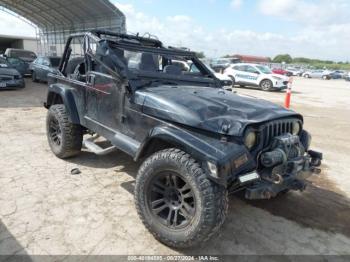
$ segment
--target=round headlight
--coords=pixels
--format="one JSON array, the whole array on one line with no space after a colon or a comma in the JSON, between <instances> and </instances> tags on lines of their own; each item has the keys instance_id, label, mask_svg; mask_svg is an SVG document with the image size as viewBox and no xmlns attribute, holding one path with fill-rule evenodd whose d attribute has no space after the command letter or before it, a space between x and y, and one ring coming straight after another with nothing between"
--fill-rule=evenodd
<instances>
[{"instance_id":1,"label":"round headlight","mask_svg":"<svg viewBox=\"0 0 350 262\"><path fill-rule=\"evenodd\" d=\"M298 122L293 122L292 130L292 134L294 135L298 135L301 129L300 123Z\"/></svg>"},{"instance_id":2,"label":"round headlight","mask_svg":"<svg viewBox=\"0 0 350 262\"><path fill-rule=\"evenodd\" d=\"M247 148L250 149L256 144L256 133L252 131L249 131L246 135L244 139L244 143Z\"/></svg>"}]
</instances>

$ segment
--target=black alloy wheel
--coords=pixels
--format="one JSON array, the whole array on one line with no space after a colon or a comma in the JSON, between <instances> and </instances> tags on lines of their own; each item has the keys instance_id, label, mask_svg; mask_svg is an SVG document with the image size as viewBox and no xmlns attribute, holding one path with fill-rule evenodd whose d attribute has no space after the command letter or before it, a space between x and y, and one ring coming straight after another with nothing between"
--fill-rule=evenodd
<instances>
[{"instance_id":1,"label":"black alloy wheel","mask_svg":"<svg viewBox=\"0 0 350 262\"><path fill-rule=\"evenodd\" d=\"M57 119L53 117L52 117L49 122L48 125L49 138L53 144L57 145L55 146L60 146L62 142L62 132Z\"/></svg>"},{"instance_id":2,"label":"black alloy wheel","mask_svg":"<svg viewBox=\"0 0 350 262\"><path fill-rule=\"evenodd\" d=\"M150 181L149 192L147 195L147 204L155 219L165 226L174 229L178 229L183 228L189 225L193 219L196 211L195 208L195 199L193 191L190 185L177 173L171 171L167 172L162 172L157 175Z\"/></svg>"}]
</instances>

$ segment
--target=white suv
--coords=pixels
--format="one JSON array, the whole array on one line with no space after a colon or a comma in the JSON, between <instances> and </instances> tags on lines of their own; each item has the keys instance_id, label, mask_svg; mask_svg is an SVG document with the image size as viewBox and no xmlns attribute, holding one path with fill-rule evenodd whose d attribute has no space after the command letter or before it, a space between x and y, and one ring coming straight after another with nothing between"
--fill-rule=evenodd
<instances>
[{"instance_id":1,"label":"white suv","mask_svg":"<svg viewBox=\"0 0 350 262\"><path fill-rule=\"evenodd\" d=\"M247 86L259 86L262 90L266 91L277 90L281 90L287 88L287 86L289 79L288 77L281 75L275 74L267 67L263 65L253 64L245 64L239 63L241 64L233 64L228 67L223 73L228 76L232 79L234 85L237 84L242 87Z\"/></svg>"}]
</instances>

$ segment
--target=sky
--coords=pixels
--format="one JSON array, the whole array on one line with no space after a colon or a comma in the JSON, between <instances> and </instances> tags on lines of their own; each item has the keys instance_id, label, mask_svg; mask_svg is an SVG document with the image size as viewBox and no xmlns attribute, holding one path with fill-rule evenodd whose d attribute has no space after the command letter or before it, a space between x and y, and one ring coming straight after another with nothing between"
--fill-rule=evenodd
<instances>
[{"instance_id":1,"label":"sky","mask_svg":"<svg viewBox=\"0 0 350 262\"><path fill-rule=\"evenodd\" d=\"M228 54L241 54L265 56L273 57L281 53L287 53L295 57L304 57L324 59L339 61L350 61L350 0L344 0L194 0L111 0L126 16L127 28L128 32L143 34L147 32L155 35L167 45L187 47L195 51L202 51L209 57L216 57ZM29 26L1 12L0 27L0 34L15 34L34 35L34 30Z\"/></svg>"}]
</instances>

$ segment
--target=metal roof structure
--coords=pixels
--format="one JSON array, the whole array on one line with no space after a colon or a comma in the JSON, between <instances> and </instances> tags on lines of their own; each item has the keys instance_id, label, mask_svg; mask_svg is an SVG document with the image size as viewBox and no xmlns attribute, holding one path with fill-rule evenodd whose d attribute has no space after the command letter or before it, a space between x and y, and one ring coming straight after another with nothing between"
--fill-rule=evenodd
<instances>
[{"instance_id":1,"label":"metal roof structure","mask_svg":"<svg viewBox=\"0 0 350 262\"><path fill-rule=\"evenodd\" d=\"M100 29L111 30L116 32L125 33L126 29L126 19L123 13L114 5L108 0L0 0L0 5L3 11L17 16L21 19L33 25L37 30L38 43L41 47L41 53L46 53L52 50L52 46L58 46L61 50L69 34L79 32L95 29Z\"/></svg>"}]
</instances>

